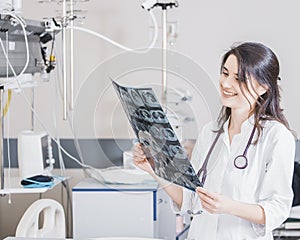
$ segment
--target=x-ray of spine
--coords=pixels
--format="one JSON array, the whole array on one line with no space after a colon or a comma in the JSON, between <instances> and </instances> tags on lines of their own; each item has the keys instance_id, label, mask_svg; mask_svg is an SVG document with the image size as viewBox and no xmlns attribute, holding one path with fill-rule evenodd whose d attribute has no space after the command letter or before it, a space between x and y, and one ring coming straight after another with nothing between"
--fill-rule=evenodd
<instances>
[{"instance_id":1,"label":"x-ray of spine","mask_svg":"<svg viewBox=\"0 0 300 240\"><path fill-rule=\"evenodd\" d=\"M152 88L132 88L121 86L112 80L112 82L114 87L119 97L126 114L133 129L139 141L142 145L148 160L157 175L169 181L187 188L194 191L196 187L201 185L183 147L181 145L176 136Z\"/></svg>"}]
</instances>

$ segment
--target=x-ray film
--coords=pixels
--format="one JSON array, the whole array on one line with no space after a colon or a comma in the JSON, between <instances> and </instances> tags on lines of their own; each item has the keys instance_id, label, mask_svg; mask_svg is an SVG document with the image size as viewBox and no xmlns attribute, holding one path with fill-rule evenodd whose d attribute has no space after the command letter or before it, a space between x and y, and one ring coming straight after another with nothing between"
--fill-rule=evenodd
<instances>
[{"instance_id":1,"label":"x-ray film","mask_svg":"<svg viewBox=\"0 0 300 240\"><path fill-rule=\"evenodd\" d=\"M157 175L162 178L179 185L194 191L197 186L202 186L190 162L184 149L181 145L164 112L152 88L132 88L121 86L112 80L112 83L119 97L126 114L133 129L139 141L142 145L143 149L150 164Z\"/></svg>"}]
</instances>

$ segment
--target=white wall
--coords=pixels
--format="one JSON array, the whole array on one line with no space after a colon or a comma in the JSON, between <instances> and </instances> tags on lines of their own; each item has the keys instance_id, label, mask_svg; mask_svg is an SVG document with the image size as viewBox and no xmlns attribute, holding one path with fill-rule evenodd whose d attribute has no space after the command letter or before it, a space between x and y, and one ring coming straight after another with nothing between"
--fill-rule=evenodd
<instances>
[{"instance_id":1,"label":"white wall","mask_svg":"<svg viewBox=\"0 0 300 240\"><path fill-rule=\"evenodd\" d=\"M179 7L168 10L168 21L177 21L178 29L178 37L176 43L170 49L179 52L183 57L195 61L206 73L208 78L217 86L221 56L226 52L233 43L244 41L255 41L262 42L271 47L277 54L281 63L282 93L282 105L292 128L299 134L300 128L297 107L300 98L298 94L299 84L297 78L300 59L300 31L298 26L300 19L298 12L300 5L299 1L293 0L288 2L267 0L241 1L236 0L222 1L179 1ZM100 85L97 104L89 101L89 92L83 94L80 88L109 59L118 57L122 50L100 39L82 32L75 31L75 93L86 106L78 115L84 115L89 106L95 114L90 122L81 116L77 136L82 137L91 137L88 128L95 128L96 135L103 137L125 137L132 136L128 125L115 94L111 88L108 92L102 92L110 86L107 76L99 76ZM152 24L149 15L140 7L141 1L107 0L91 1L77 5L87 11L83 27L93 30L111 38L116 41L132 48L139 48L147 46L151 40ZM73 136L67 121L62 121L62 102L54 95L50 84L46 84L35 89L36 103L36 110L50 132L54 132L52 109L57 109L57 125L56 132L59 136L66 137ZM10 117L10 136L16 136L20 130L30 127L30 116L28 108L24 102L23 96L14 94L13 98ZM60 10L62 6L55 3L49 4L38 4L36 0L25 0L23 4L23 11L22 15L26 18L42 20L42 18L56 16L56 10ZM136 76L129 74L120 81L130 85L139 85L160 84L161 78L160 74L143 70ZM211 118L209 106L210 99L199 99L194 95L194 100L191 106L197 118L198 127ZM61 64L51 73L53 84L61 68ZM157 8L154 12L161 27L161 10ZM60 46L60 33L57 38L58 49L57 58L61 57ZM201 85L204 79L187 79ZM216 91L216 89L206 89L204 84L200 94L206 91ZM173 87L173 77L170 73L169 87ZM122 66L114 66L106 72L112 72ZM161 47L161 36L159 36L156 47ZM183 63L178 70L187 68ZM183 84L188 82L181 78ZM120 119L116 125L115 119ZM36 128L41 128L37 123ZM158 56L157 61L161 61Z\"/></svg>"}]
</instances>

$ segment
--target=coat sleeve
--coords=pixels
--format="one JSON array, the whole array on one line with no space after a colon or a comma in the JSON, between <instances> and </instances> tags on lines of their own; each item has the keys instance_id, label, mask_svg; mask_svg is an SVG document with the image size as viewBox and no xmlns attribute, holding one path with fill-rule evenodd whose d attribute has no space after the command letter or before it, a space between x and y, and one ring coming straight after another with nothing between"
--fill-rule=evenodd
<instances>
[{"instance_id":1,"label":"coat sleeve","mask_svg":"<svg viewBox=\"0 0 300 240\"><path fill-rule=\"evenodd\" d=\"M269 151L267 151L268 156L267 158L265 170L263 174L262 182L259 194L258 203L264 210L266 222L264 225L252 224L254 230L258 235L263 236L276 228L288 218L292 203L293 197L292 182L294 162L295 152L295 140L292 134L286 128L277 128L276 132L269 142Z\"/></svg>"}]
</instances>

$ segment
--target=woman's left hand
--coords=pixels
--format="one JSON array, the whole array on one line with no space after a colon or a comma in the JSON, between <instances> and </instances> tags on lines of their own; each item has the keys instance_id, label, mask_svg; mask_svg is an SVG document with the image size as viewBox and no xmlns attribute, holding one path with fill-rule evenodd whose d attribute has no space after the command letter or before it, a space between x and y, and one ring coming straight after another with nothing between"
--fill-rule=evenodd
<instances>
[{"instance_id":1,"label":"woman's left hand","mask_svg":"<svg viewBox=\"0 0 300 240\"><path fill-rule=\"evenodd\" d=\"M196 191L199 196L203 208L210 213L214 214L227 213L231 214L230 213L234 208L234 200L231 199L225 196L218 193L210 192L202 187L198 187L197 186Z\"/></svg>"}]
</instances>

